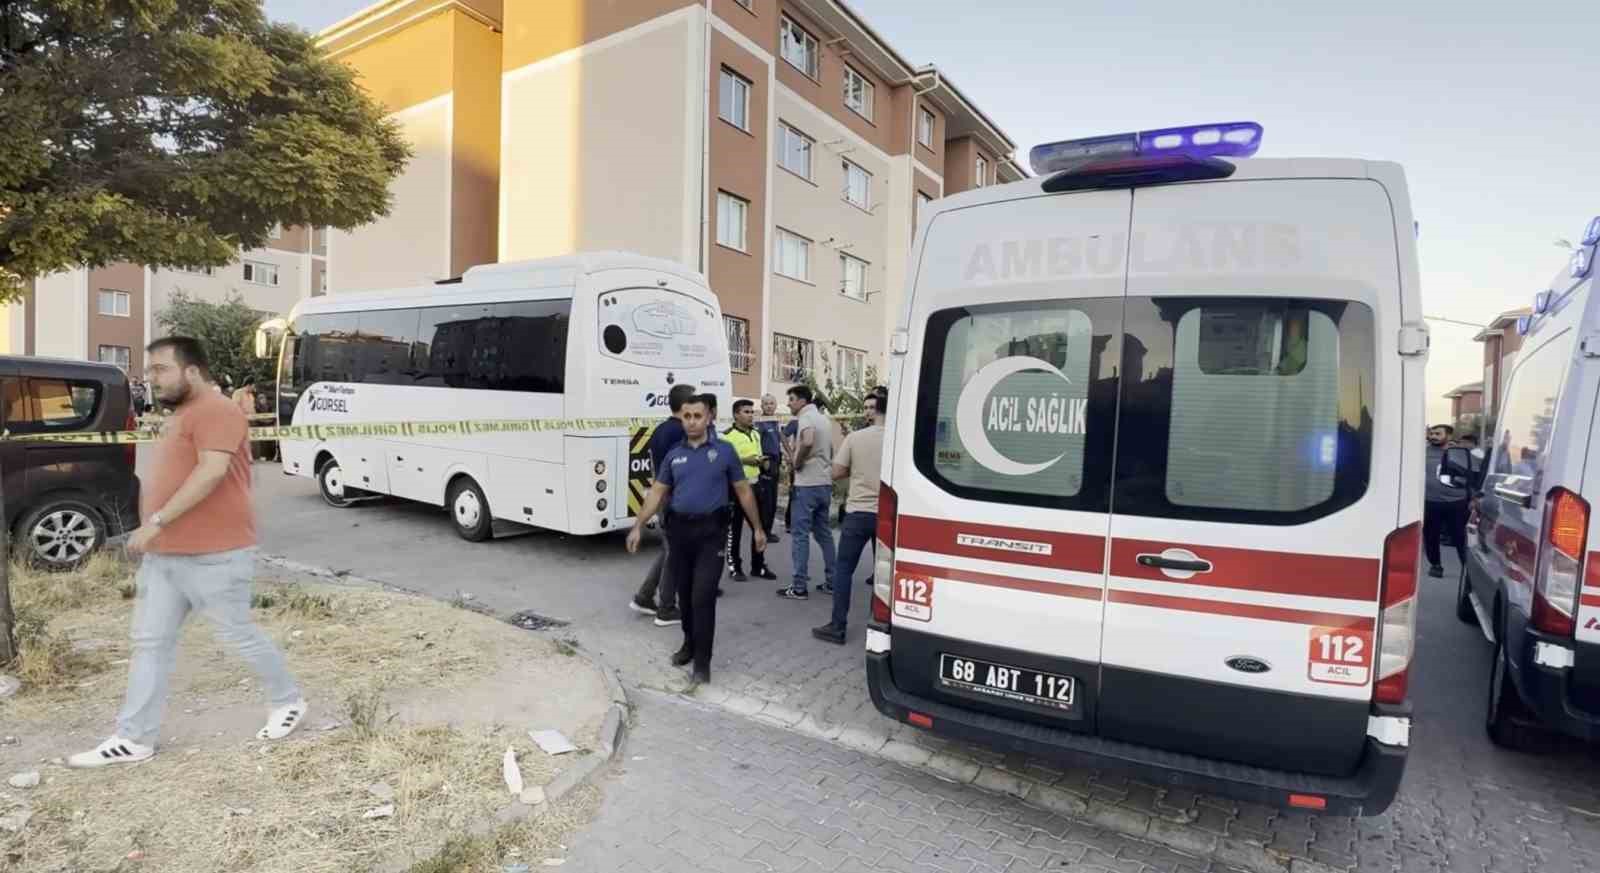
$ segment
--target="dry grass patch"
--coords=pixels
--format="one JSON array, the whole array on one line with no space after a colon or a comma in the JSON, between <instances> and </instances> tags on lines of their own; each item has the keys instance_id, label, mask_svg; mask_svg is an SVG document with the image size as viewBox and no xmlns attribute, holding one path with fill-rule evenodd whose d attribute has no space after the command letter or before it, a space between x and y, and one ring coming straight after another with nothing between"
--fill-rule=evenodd
<instances>
[{"instance_id":1,"label":"dry grass patch","mask_svg":"<svg viewBox=\"0 0 1600 873\"><path fill-rule=\"evenodd\" d=\"M505 747L516 747L527 784L543 784L557 773L556 761L536 749L525 733L504 727L390 726L371 733L340 731L278 746L261 745L190 755L161 755L146 764L55 779L33 796L34 817L22 833L0 847L18 868L43 873L117 869L135 852L143 863L122 868L194 873L253 870L262 873L339 873L373 869L394 858L433 857L442 838L492 818L510 799L499 770ZM573 824L558 817L530 824L539 840ZM461 837L450 853L472 844L474 858L504 851ZM364 814L392 802L393 816L368 819ZM475 864L449 870L493 869Z\"/></svg>"}]
</instances>

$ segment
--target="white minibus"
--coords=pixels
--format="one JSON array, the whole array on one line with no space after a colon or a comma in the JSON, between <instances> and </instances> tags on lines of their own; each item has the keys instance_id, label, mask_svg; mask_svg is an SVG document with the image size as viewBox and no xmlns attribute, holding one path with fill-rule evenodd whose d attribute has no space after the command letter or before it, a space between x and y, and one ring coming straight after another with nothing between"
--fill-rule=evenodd
<instances>
[{"instance_id":1,"label":"white minibus","mask_svg":"<svg viewBox=\"0 0 1600 873\"><path fill-rule=\"evenodd\" d=\"M284 473L315 478L326 502L343 507L376 495L389 495L448 508L460 536L473 541L532 527L586 535L616 530L634 513L651 475L642 427L594 427L581 420L665 417L669 387L684 382L723 396L731 389L730 366L719 303L701 275L673 262L613 251L474 267L457 280L391 291L329 295L300 302L289 317L279 357L279 425L408 423L374 437L283 440ZM424 434L428 423L535 419L566 421L562 426L530 433Z\"/></svg>"}]
</instances>

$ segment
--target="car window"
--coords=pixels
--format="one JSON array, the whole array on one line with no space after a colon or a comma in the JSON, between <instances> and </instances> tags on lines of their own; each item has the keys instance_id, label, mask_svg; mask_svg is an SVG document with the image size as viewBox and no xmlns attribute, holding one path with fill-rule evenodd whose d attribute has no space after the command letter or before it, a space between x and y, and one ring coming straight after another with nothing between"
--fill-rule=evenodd
<instances>
[{"instance_id":1,"label":"car window","mask_svg":"<svg viewBox=\"0 0 1600 873\"><path fill-rule=\"evenodd\" d=\"M1497 423L1498 430L1492 455L1491 486L1530 496L1543 491L1540 480L1544 471L1546 451L1555 427L1555 413L1571 358L1574 334L1569 330L1524 353L1517 362L1506 391L1504 408Z\"/></svg>"},{"instance_id":2,"label":"car window","mask_svg":"<svg viewBox=\"0 0 1600 873\"><path fill-rule=\"evenodd\" d=\"M33 433L76 430L90 426L101 402L104 387L97 382L43 378L30 378L7 383L5 394L6 428L13 433Z\"/></svg>"},{"instance_id":3,"label":"car window","mask_svg":"<svg viewBox=\"0 0 1600 873\"><path fill-rule=\"evenodd\" d=\"M1278 525L1303 523L1351 504L1365 492L1370 469L1374 354L1371 310L1359 303L1261 298L1134 298L1129 300L1128 341L1114 503L1117 513Z\"/></svg>"},{"instance_id":4,"label":"car window","mask_svg":"<svg viewBox=\"0 0 1600 873\"><path fill-rule=\"evenodd\" d=\"M931 427L917 429L914 446L915 465L930 480L955 496L986 501L1104 511L1108 490L1109 453L1115 413L1116 337L1121 319L1121 300L1055 300L953 308L931 314L924 346L917 420L933 422Z\"/></svg>"}]
</instances>

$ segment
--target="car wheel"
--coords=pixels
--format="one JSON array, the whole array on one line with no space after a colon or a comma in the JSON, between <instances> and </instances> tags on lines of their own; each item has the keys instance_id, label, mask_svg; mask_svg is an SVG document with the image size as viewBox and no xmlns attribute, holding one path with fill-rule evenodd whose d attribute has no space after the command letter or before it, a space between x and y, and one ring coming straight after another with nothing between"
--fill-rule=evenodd
<instances>
[{"instance_id":1,"label":"car wheel","mask_svg":"<svg viewBox=\"0 0 1600 873\"><path fill-rule=\"evenodd\" d=\"M1543 747L1544 735L1533 723L1533 717L1513 685L1502 631L1496 643L1489 681L1486 729L1491 742L1500 747L1520 751L1538 751Z\"/></svg>"},{"instance_id":2,"label":"car wheel","mask_svg":"<svg viewBox=\"0 0 1600 873\"><path fill-rule=\"evenodd\" d=\"M480 487L471 478L461 477L452 483L447 501L457 533L464 539L474 542L480 542L490 538L492 530L492 519L488 502Z\"/></svg>"},{"instance_id":3,"label":"car wheel","mask_svg":"<svg viewBox=\"0 0 1600 873\"><path fill-rule=\"evenodd\" d=\"M1456 614L1459 620L1470 625L1478 624L1477 614L1470 599L1470 585L1466 569L1462 568L1459 580L1456 605Z\"/></svg>"},{"instance_id":4,"label":"car wheel","mask_svg":"<svg viewBox=\"0 0 1600 873\"><path fill-rule=\"evenodd\" d=\"M82 565L94 551L104 544L107 535L105 522L100 514L86 502L71 498L51 499L25 514L18 525L16 546L19 556L35 566L53 570L70 570Z\"/></svg>"},{"instance_id":5,"label":"car wheel","mask_svg":"<svg viewBox=\"0 0 1600 873\"><path fill-rule=\"evenodd\" d=\"M337 460L329 458L318 471L317 478L321 495L325 502L336 508L347 508L355 503L354 489L347 486L342 469Z\"/></svg>"}]
</instances>

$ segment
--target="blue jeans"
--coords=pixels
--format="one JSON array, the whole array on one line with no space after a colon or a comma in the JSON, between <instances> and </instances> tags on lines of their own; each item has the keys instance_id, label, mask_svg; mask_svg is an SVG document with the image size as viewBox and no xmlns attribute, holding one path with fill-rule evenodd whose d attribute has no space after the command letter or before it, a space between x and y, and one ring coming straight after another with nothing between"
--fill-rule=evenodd
<instances>
[{"instance_id":1,"label":"blue jeans","mask_svg":"<svg viewBox=\"0 0 1600 873\"><path fill-rule=\"evenodd\" d=\"M847 512L841 527L836 569L833 579L833 596L832 625L842 631L846 628L852 593L852 578L860 558L867 545L874 541L877 517L875 512Z\"/></svg>"},{"instance_id":2,"label":"blue jeans","mask_svg":"<svg viewBox=\"0 0 1600 873\"><path fill-rule=\"evenodd\" d=\"M825 581L832 582L835 576L836 556L829 516L833 488L827 485L814 486L797 486L792 490L790 503L794 523L793 530L792 555L794 571L792 589L798 592L808 590L808 569L810 549L809 541L813 536L821 548L824 560Z\"/></svg>"}]
</instances>

